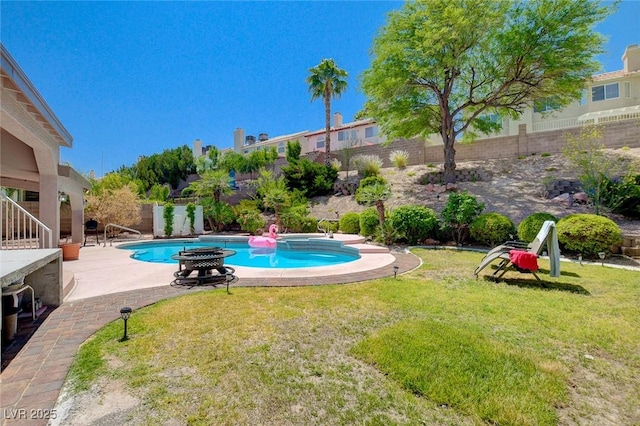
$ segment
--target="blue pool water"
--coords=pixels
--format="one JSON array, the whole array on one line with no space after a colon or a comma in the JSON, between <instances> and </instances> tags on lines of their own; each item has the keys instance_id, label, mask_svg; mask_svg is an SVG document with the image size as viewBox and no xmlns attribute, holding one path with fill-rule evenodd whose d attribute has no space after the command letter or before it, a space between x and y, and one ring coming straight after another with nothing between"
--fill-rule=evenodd
<instances>
[{"instance_id":1,"label":"blue pool water","mask_svg":"<svg viewBox=\"0 0 640 426\"><path fill-rule=\"evenodd\" d=\"M274 248L252 248L247 243L237 242L226 242L222 244L218 242L183 242L168 241L164 242L132 243L123 245L118 248L133 250L132 258L142 261L158 263L179 263L170 257L182 250L205 247L222 247L236 251L235 255L225 258L224 265L263 268L298 268L336 265L353 261L359 257L346 254L324 251L278 250Z\"/></svg>"}]
</instances>

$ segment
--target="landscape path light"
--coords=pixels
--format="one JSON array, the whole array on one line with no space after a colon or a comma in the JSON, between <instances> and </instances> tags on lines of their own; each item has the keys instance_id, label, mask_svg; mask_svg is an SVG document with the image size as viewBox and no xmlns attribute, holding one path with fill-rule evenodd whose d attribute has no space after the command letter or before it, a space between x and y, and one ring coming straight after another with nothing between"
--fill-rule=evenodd
<instances>
[{"instance_id":1,"label":"landscape path light","mask_svg":"<svg viewBox=\"0 0 640 426\"><path fill-rule=\"evenodd\" d=\"M394 275L394 279L397 279L397 274L399 270L399 266L395 265L393 267Z\"/></svg>"},{"instance_id":2,"label":"landscape path light","mask_svg":"<svg viewBox=\"0 0 640 426\"><path fill-rule=\"evenodd\" d=\"M122 338L121 341L125 341L128 340L127 331L127 323L130 316L133 310L129 307L124 307L120 309L120 315L124 322L124 333Z\"/></svg>"}]
</instances>

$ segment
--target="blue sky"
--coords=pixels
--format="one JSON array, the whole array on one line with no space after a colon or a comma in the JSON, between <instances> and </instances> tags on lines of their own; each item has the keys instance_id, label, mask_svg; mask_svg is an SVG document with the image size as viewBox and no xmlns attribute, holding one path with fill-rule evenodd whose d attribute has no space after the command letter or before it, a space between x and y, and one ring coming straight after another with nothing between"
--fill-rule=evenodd
<instances>
[{"instance_id":1,"label":"blue sky","mask_svg":"<svg viewBox=\"0 0 640 426\"><path fill-rule=\"evenodd\" d=\"M232 146L234 129L241 127L249 134L268 133L271 137L307 130L315 130L324 127L324 110L321 100L311 102L305 81L309 68L328 56L349 73L349 88L342 98L332 101L332 110L341 112L347 122L362 108L365 99L358 86L358 77L370 64L369 50L378 29L385 24L387 12L401 8L402 2L392 1L132 2L16 2L2 0L1 11L1 40L74 139L73 149L62 149L62 159L84 174L92 170L99 176L123 165L132 165L140 155L148 155L186 144L191 147L194 139L222 148ZM598 31L608 36L607 53L600 58L605 72L622 69L621 56L627 44L640 43L640 1L626 0L619 5L619 11L597 27Z\"/></svg>"}]
</instances>

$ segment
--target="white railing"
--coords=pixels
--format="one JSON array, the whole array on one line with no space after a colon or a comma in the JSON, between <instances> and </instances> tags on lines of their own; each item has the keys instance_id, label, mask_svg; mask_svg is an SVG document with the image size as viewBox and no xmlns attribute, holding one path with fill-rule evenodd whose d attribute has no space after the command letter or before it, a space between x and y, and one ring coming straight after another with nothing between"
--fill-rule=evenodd
<instances>
[{"instance_id":1,"label":"white railing","mask_svg":"<svg viewBox=\"0 0 640 426\"><path fill-rule=\"evenodd\" d=\"M104 247L106 247L107 238L107 234L108 228L114 228L127 231L130 232L136 233L138 236L137 240L141 239L142 235L140 231L112 223L110 223L104 226ZM112 243L117 239L111 239L110 242L110 246L112 246Z\"/></svg>"},{"instance_id":2,"label":"white railing","mask_svg":"<svg viewBox=\"0 0 640 426\"><path fill-rule=\"evenodd\" d=\"M0 228L2 232L2 240L0 245L0 249L29 249L52 248L52 230L45 225L20 205L3 193L0 193Z\"/></svg>"},{"instance_id":3,"label":"white railing","mask_svg":"<svg viewBox=\"0 0 640 426\"><path fill-rule=\"evenodd\" d=\"M602 123L615 122L627 120L632 120L640 118L640 111L632 111L630 112L620 113L616 115L599 117L594 117L595 124Z\"/></svg>"},{"instance_id":4,"label":"white railing","mask_svg":"<svg viewBox=\"0 0 640 426\"><path fill-rule=\"evenodd\" d=\"M545 131L576 127L583 125L577 121L577 117L573 117L575 118L570 118L554 120L544 121L536 123L533 123L532 128L533 132Z\"/></svg>"}]
</instances>

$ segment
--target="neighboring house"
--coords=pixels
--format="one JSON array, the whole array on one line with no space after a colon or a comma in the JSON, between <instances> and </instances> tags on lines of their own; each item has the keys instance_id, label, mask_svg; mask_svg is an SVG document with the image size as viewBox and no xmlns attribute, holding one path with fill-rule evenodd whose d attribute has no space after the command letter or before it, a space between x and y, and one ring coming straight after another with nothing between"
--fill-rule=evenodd
<instances>
[{"instance_id":1,"label":"neighboring house","mask_svg":"<svg viewBox=\"0 0 640 426\"><path fill-rule=\"evenodd\" d=\"M269 148L275 146L279 155L283 158L286 154L286 143L296 141L300 142L302 156L311 152L325 152L325 128L312 132L307 130L271 138L265 133L260 133L257 138L252 135L245 135L244 129L238 127L234 132L234 145L232 150L240 154L248 154L256 150ZM380 132L378 126L373 119L365 119L347 123L343 123L343 116L339 113L334 113L334 124L331 128L331 151L334 152L346 147L358 147L379 144L387 140ZM196 139L194 143L194 155L197 156L206 154L206 147L203 148L200 140ZM225 149L220 152L228 151L232 149Z\"/></svg>"},{"instance_id":2,"label":"neighboring house","mask_svg":"<svg viewBox=\"0 0 640 426\"><path fill-rule=\"evenodd\" d=\"M526 125L526 133L541 132L577 127L587 124L602 124L627 120L640 119L640 46L636 44L627 47L622 57L623 69L617 71L594 75L587 83L580 100L574 102L562 109L558 109L554 104L553 99L541 100L529 108L516 120L506 117L502 117L502 130L492 135L479 135L478 140L504 136L513 136L518 135L521 125Z\"/></svg>"},{"instance_id":3,"label":"neighboring house","mask_svg":"<svg viewBox=\"0 0 640 426\"><path fill-rule=\"evenodd\" d=\"M334 113L334 125L330 128L331 152L336 152L344 148L353 148L380 144L386 141L386 137L379 132L379 128L375 120L370 118L359 120L353 122L343 123L343 116L339 113ZM326 129L323 128L306 134L306 150L303 145L303 153L316 151L325 152Z\"/></svg>"},{"instance_id":4,"label":"neighboring house","mask_svg":"<svg viewBox=\"0 0 640 426\"><path fill-rule=\"evenodd\" d=\"M308 131L306 130L286 135L278 136L270 139L267 133L260 133L257 138L252 135L245 136L245 131L241 128L237 128L234 132L234 151L241 154L248 154L255 150L266 149L270 149L271 146L276 147L279 156L284 157L286 154L286 146L287 142L299 141L302 147L304 144L304 138ZM304 146L301 153L304 154Z\"/></svg>"}]
</instances>

